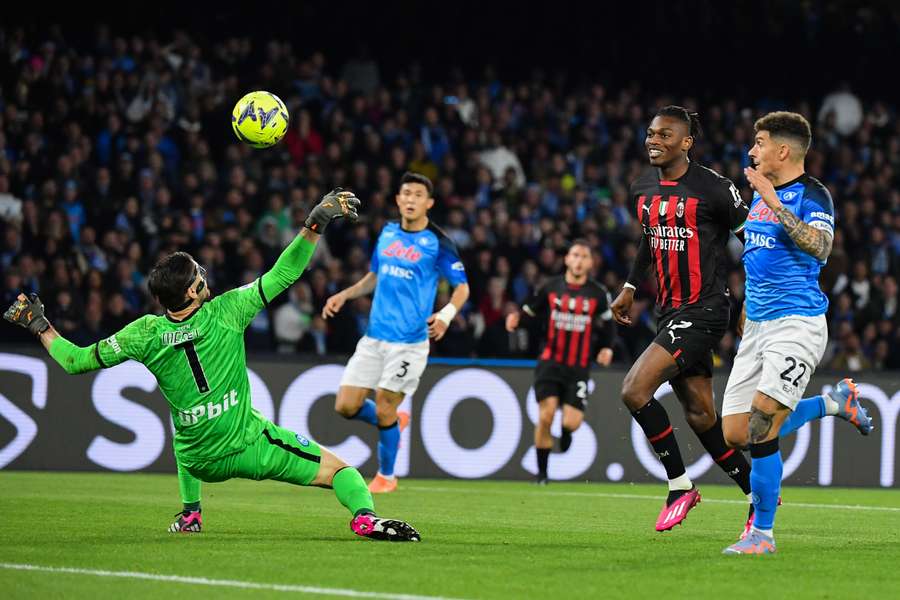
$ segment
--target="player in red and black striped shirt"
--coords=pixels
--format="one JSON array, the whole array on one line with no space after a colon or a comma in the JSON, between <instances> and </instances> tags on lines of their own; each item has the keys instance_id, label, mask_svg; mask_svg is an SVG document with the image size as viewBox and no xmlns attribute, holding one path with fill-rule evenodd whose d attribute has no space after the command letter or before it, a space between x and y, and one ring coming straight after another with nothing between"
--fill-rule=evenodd
<instances>
[{"instance_id":1,"label":"player in red and black striped shirt","mask_svg":"<svg viewBox=\"0 0 900 600\"><path fill-rule=\"evenodd\" d=\"M649 125L645 142L651 166L630 187L636 215L643 231L637 258L623 290L610 307L618 323L629 325L634 291L649 269L656 275L658 315L657 336L632 367L623 382L622 399L644 431L666 469L670 491L655 528L662 532L679 524L699 501L699 492L688 477L667 413L652 395L668 380L682 405L688 423L715 461L750 497L749 466L741 452L726 447L720 418L715 411L712 387L712 354L728 327L729 309L725 252L730 233L741 230L749 211L732 182L707 168L690 161L688 154L699 131L697 115L681 107L669 106L660 110Z\"/></svg>"},{"instance_id":2,"label":"player in red and black striped shirt","mask_svg":"<svg viewBox=\"0 0 900 600\"><path fill-rule=\"evenodd\" d=\"M588 277L594 263L591 250L586 240L574 240L565 257L566 272L547 281L521 309L527 316L544 320L546 324L546 338L535 373L535 395L539 405L539 418L535 428L535 444L538 466L537 483L547 484L547 465L552 442L550 428L557 409L562 406L563 414L560 450L564 452L571 446L572 434L582 424L587 401L591 365L594 349L601 348L596 356L597 363L607 367L612 359L611 341L614 334L614 326L609 308L609 295L605 286ZM507 316L506 327L510 332L519 326L520 312L515 312Z\"/></svg>"}]
</instances>

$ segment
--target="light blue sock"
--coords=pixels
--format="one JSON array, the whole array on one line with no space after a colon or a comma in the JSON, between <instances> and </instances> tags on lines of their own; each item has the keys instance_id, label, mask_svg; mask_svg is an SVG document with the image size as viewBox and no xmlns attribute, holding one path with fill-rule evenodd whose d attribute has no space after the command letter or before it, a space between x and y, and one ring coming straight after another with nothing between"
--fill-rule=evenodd
<instances>
[{"instance_id":1,"label":"light blue sock","mask_svg":"<svg viewBox=\"0 0 900 600\"><path fill-rule=\"evenodd\" d=\"M822 418L826 415L826 410L824 397L820 395L801 400L788 418L783 424L779 432L779 436L783 437L795 431L811 420Z\"/></svg>"},{"instance_id":2,"label":"light blue sock","mask_svg":"<svg viewBox=\"0 0 900 600\"><path fill-rule=\"evenodd\" d=\"M366 399L363 403L359 411L355 415L349 418L356 420L360 420L375 426L378 424L376 410L376 405L374 401L370 399Z\"/></svg>"},{"instance_id":3,"label":"light blue sock","mask_svg":"<svg viewBox=\"0 0 900 600\"><path fill-rule=\"evenodd\" d=\"M399 420L392 425L384 428L379 427L378 460L379 460L379 471L382 475L390 477L394 475L394 468L399 446L400 436Z\"/></svg>"},{"instance_id":4,"label":"light blue sock","mask_svg":"<svg viewBox=\"0 0 900 600\"><path fill-rule=\"evenodd\" d=\"M754 519L753 526L758 529L767 530L773 529L778 500L783 472L783 464L777 438L766 442L750 445L751 461L751 471L750 478L754 510Z\"/></svg>"}]
</instances>

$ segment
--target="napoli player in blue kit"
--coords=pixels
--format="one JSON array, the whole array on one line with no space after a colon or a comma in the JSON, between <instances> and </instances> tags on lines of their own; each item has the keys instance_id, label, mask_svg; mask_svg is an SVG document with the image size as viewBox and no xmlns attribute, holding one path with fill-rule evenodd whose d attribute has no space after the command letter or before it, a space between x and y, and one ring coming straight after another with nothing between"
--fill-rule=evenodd
<instances>
[{"instance_id":1,"label":"napoli player in blue kit","mask_svg":"<svg viewBox=\"0 0 900 600\"><path fill-rule=\"evenodd\" d=\"M804 391L825 349L828 337L826 316L829 301L818 285L818 275L832 249L834 210L831 196L823 184L805 173L804 159L811 141L811 126L801 114L774 111L755 122L755 143L749 154L754 166L744 171L755 193L744 231L745 247L743 258L746 276L743 335L723 400L723 430L728 444L735 447L749 446L752 461L750 477L754 510L752 526L743 538L723 551L727 554L766 554L775 552L773 529L783 470L778 437L791 433L809 421L832 414L850 422L865 436L872 431L872 423L858 399L858 392L851 379L842 379L828 395L801 400Z\"/></svg>"},{"instance_id":2,"label":"napoli player in blue kit","mask_svg":"<svg viewBox=\"0 0 900 600\"><path fill-rule=\"evenodd\" d=\"M402 220L387 224L381 232L370 261L370 271L360 281L329 298L323 310L324 319L335 315L347 301L375 292L366 335L360 341L344 372L336 400L336 411L347 418L363 421L379 428L378 459L379 471L368 487L372 493L392 492L398 487L394 469L401 432L409 417L397 410L405 395L414 393L426 366L429 350L428 338L441 339L458 311L468 299L469 291L464 268L454 244L441 230L429 221L427 212L434 204L432 183L427 177L414 173L405 173L396 199ZM438 282L441 277L446 278L454 289L449 303L433 314Z\"/></svg>"}]
</instances>

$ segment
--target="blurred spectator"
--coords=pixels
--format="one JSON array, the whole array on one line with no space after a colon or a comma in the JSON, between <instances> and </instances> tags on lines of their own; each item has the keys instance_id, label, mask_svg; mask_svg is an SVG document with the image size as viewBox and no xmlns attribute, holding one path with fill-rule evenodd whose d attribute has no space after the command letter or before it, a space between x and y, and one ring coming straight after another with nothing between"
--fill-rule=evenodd
<instances>
[{"instance_id":1,"label":"blurred spectator","mask_svg":"<svg viewBox=\"0 0 900 600\"><path fill-rule=\"evenodd\" d=\"M857 372L872 369L872 364L866 356L862 353L860 339L857 334L850 332L841 340L841 348L830 362L828 366L834 370L844 372Z\"/></svg>"},{"instance_id":2,"label":"blurred spectator","mask_svg":"<svg viewBox=\"0 0 900 600\"><path fill-rule=\"evenodd\" d=\"M817 121L806 169L830 188L837 208L834 247L820 281L831 302L828 317L831 338L824 363L839 369L900 368L900 125L898 103L857 95L843 85L829 96L779 100L758 90L710 92L702 104L633 82L615 86L561 69L553 77L505 78L487 64L482 73L434 72L429 82L417 64L387 75L365 47L336 71L322 52L298 56L288 41L222 37L206 40L179 33L177 45L151 34L75 45L56 43L54 53L40 52L46 38L0 24L0 73L4 94L0 111L0 297L8 305L20 291L41 293L57 329L80 340L114 332L139 314L160 309L147 292L145 278L158 257L175 250L188 250L208 269L210 287L216 294L253 280L270 267L319 197L335 186L351 187L364 200L360 224L335 223L321 242L304 279L252 322L246 333L250 349L349 354L367 325L371 299L358 298L327 323L318 315L326 298L364 275L373 242L386 221L398 218L394 197L399 176L410 168L431 177L437 189L432 218L458 246L469 276L471 298L434 352L441 355L535 357L536 331L521 329L511 336L503 330L503 316L559 270L568 239L585 236L595 249L596 276L616 295L635 256L640 229L631 210L627 187L648 164L642 138L649 118L660 105L676 102L700 109L705 134L696 140L693 158L732 178L747 199L751 194L742 175L756 118L773 107L798 110ZM234 99L258 83L278 92L291 111L292 122L282 144L261 153L232 138L226 124ZM620 328L615 360L630 362L653 338L655 285L651 277L637 293L630 328ZM744 296L739 241L732 239L727 252L733 328L721 341L716 364L729 365L737 348L734 328ZM2 341L22 340L7 326ZM436 304L448 301L443 289Z\"/></svg>"},{"instance_id":3,"label":"blurred spectator","mask_svg":"<svg viewBox=\"0 0 900 600\"><path fill-rule=\"evenodd\" d=\"M273 320L277 348L279 352L291 352L296 351L299 342L310 328L313 310L312 295L308 285L301 281L293 285L289 292L289 301L276 309Z\"/></svg>"}]
</instances>

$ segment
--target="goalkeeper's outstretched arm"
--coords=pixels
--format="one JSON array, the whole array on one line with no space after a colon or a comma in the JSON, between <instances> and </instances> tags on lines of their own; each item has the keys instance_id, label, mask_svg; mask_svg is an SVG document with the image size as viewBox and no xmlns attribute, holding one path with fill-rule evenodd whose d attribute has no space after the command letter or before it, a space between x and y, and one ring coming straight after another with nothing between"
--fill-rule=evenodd
<instances>
[{"instance_id":1,"label":"goalkeeper's outstretched arm","mask_svg":"<svg viewBox=\"0 0 900 600\"><path fill-rule=\"evenodd\" d=\"M266 304L297 281L310 261L321 233L332 220L339 218L347 218L354 222L358 216L359 201L350 191L343 191L339 188L326 195L323 199L310 213L301 231L285 249L270 270L261 276L261 288Z\"/></svg>"},{"instance_id":2,"label":"goalkeeper's outstretched arm","mask_svg":"<svg viewBox=\"0 0 900 600\"><path fill-rule=\"evenodd\" d=\"M28 296L20 293L17 299L4 314L4 318L9 322L27 329L36 336L58 364L65 369L67 373L74 374L88 372L102 367L97 355L96 346L86 347L80 347L68 341L55 330L47 319L44 313L44 306L39 297L35 294Z\"/></svg>"}]
</instances>

